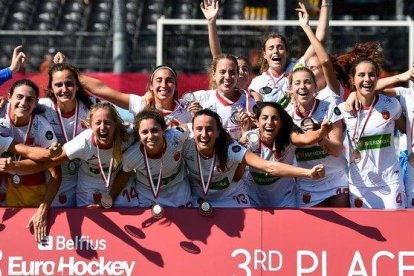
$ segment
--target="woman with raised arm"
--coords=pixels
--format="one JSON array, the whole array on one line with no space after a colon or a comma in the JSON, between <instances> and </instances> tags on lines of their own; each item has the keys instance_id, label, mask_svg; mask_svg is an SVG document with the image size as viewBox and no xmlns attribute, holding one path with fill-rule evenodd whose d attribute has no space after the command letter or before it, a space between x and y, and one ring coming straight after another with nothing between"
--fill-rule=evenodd
<instances>
[{"instance_id":1,"label":"woman with raised arm","mask_svg":"<svg viewBox=\"0 0 414 276\"><path fill-rule=\"evenodd\" d=\"M117 196L124 185L125 179L127 179L132 175L136 175L136 185L139 196L139 207L153 207L153 213L155 217L162 216L163 212L163 206L170 207L187 207L191 206L191 198L190 187L187 180L187 175L182 156L182 151L183 145L188 137L188 132L180 127L167 128L167 125L161 112L154 109L145 109L136 115L134 124L136 133L140 140L132 145L122 156L123 168L116 177L110 193L113 199Z\"/></svg>"},{"instance_id":2,"label":"woman with raised arm","mask_svg":"<svg viewBox=\"0 0 414 276\"><path fill-rule=\"evenodd\" d=\"M219 0L203 0L200 5L203 13L208 23L208 28L209 44L211 52L213 59L222 53L220 43L218 36L216 21L219 9ZM247 85L249 82L249 75L251 71L251 66L249 61L246 57L242 56L238 56L236 57L238 64L239 70L239 74L236 87L241 90L245 90Z\"/></svg>"},{"instance_id":3,"label":"woman with raised arm","mask_svg":"<svg viewBox=\"0 0 414 276\"><path fill-rule=\"evenodd\" d=\"M360 58L354 62L351 68L350 75L361 109L355 113L346 110L345 103L338 105L344 115L344 121L346 125L347 135L350 146L349 174L351 206L358 208L368 208L391 209L404 208L406 204L405 199L405 193L401 170L394 147L394 131L395 125L404 128L405 122L401 110L401 106L397 99L378 94L375 90L380 70L379 65L373 60L369 58Z\"/></svg>"},{"instance_id":4,"label":"woman with raised arm","mask_svg":"<svg viewBox=\"0 0 414 276\"><path fill-rule=\"evenodd\" d=\"M279 34L271 33L264 37L262 45L262 51L263 55L261 59L262 60L261 69L262 74L254 78L250 84L248 89L256 101L275 101L286 107L290 100L288 93L288 76L293 69L296 63L294 62L289 62L289 46L285 37ZM322 0L321 9L316 36L323 43L327 34L329 18L329 13L333 3L329 0ZM306 64L309 58L315 54L314 50L312 46L310 46L299 61Z\"/></svg>"},{"instance_id":5,"label":"woman with raised arm","mask_svg":"<svg viewBox=\"0 0 414 276\"><path fill-rule=\"evenodd\" d=\"M343 126L341 113L337 106L330 102L316 99L316 79L311 70L305 67L301 67L294 70L289 78L290 82L292 96L295 100L295 104L289 107L287 111L292 118L294 123L306 133L310 130L318 129L326 120L332 122L332 127L328 134L318 141L313 143L297 147L295 151L296 159L298 166L308 168L320 163L324 164L326 171L326 176L318 181L303 179L297 179L298 197L298 205L301 207L345 207L349 206L349 192L346 159L343 154Z\"/></svg>"},{"instance_id":6,"label":"woman with raised arm","mask_svg":"<svg viewBox=\"0 0 414 276\"><path fill-rule=\"evenodd\" d=\"M8 104L4 106L0 113L0 132L1 136L11 137L17 142L29 146L36 146L48 148L57 141L54 133L49 123L40 115L41 111L37 105L39 93L38 87L31 81L26 79L22 79L13 84L8 95ZM6 205L9 207L38 207L37 211L30 220L28 225L34 228L35 238L38 242L44 237L47 225L47 214L53 200L59 188L61 181L61 176L60 171L53 163L48 170L48 175L45 175L44 168L36 173L10 173L7 177L7 182ZM14 154L12 154L12 158L16 161L21 160L22 156Z\"/></svg>"},{"instance_id":7,"label":"woman with raised arm","mask_svg":"<svg viewBox=\"0 0 414 276\"><path fill-rule=\"evenodd\" d=\"M268 161L247 150L237 142L232 139L222 124L220 116L210 109L203 109L196 113L193 119L193 126L194 138L188 140L183 153L188 169L189 178L192 187L193 201L193 205L203 207L209 205L215 207L246 207L250 206L249 198L243 183L239 181L243 173L246 165L252 169L266 173L273 177L299 177L318 178L322 177L324 173L324 169L322 165L317 165L310 169L306 169L293 166L279 162ZM209 203L203 205L204 201Z\"/></svg>"},{"instance_id":8,"label":"woman with raised arm","mask_svg":"<svg viewBox=\"0 0 414 276\"><path fill-rule=\"evenodd\" d=\"M175 126L191 122L191 112L194 104L190 102L189 106L182 102L178 101L177 75L175 71L172 67L165 65L160 65L155 68L149 77L146 90L147 91L146 98L133 94L122 93L109 87L99 80L83 75L81 78L82 83L88 91L99 97L103 98L122 108L129 110L129 112L135 115L141 111L145 106L144 101L148 98L154 103L155 107L163 113L169 126Z\"/></svg>"},{"instance_id":9,"label":"woman with raised arm","mask_svg":"<svg viewBox=\"0 0 414 276\"><path fill-rule=\"evenodd\" d=\"M309 15L303 3L299 3L299 8L297 9L302 15L299 19L300 26L301 26L308 38L316 54L308 58L305 65L314 73L316 79L318 92L317 97L318 99L331 101L337 104L343 101L344 90L338 81L334 67L330 57L323 45L316 36L309 25Z\"/></svg>"}]
</instances>

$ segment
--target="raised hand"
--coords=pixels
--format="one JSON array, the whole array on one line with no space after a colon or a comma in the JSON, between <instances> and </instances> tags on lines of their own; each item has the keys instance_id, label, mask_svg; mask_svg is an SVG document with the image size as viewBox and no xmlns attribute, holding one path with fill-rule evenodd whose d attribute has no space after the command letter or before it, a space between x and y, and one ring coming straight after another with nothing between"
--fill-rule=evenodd
<instances>
[{"instance_id":1,"label":"raised hand","mask_svg":"<svg viewBox=\"0 0 414 276\"><path fill-rule=\"evenodd\" d=\"M309 26L309 15L304 4L300 2L299 3L299 7L295 9L298 13L300 27L304 28L308 26Z\"/></svg>"},{"instance_id":2,"label":"raised hand","mask_svg":"<svg viewBox=\"0 0 414 276\"><path fill-rule=\"evenodd\" d=\"M218 16L219 6L218 0L203 0L200 5L202 11L205 17L208 21L212 21L216 20L217 16Z\"/></svg>"},{"instance_id":3,"label":"raised hand","mask_svg":"<svg viewBox=\"0 0 414 276\"><path fill-rule=\"evenodd\" d=\"M26 59L26 56L22 51L23 46L21 45L20 45L13 49L13 51L12 60L9 69L14 73L18 72L23 65Z\"/></svg>"}]
</instances>

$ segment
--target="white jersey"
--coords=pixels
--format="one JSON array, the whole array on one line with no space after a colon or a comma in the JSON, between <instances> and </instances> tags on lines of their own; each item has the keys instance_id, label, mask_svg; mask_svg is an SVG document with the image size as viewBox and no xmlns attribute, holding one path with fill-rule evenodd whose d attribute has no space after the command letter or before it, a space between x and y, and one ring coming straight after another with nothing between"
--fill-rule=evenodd
<instances>
[{"instance_id":1,"label":"white jersey","mask_svg":"<svg viewBox=\"0 0 414 276\"><path fill-rule=\"evenodd\" d=\"M77 206L82 207L93 204L99 204L101 196L108 193L115 178L117 173L121 169L122 164L112 171L108 187L107 188L102 174L107 178L109 177L109 169L113 152L113 148L105 149L98 149L96 145L93 133L91 129L87 129L63 146L63 149L70 160L77 158L81 160L81 165L79 169L76 193ZM133 207L138 206L138 195L134 183L134 179L132 176L126 185L115 200L114 207ZM129 129L130 137L122 146L124 150L133 143L134 138L132 129ZM101 171L99 161L104 171ZM100 161L98 160L99 155Z\"/></svg>"},{"instance_id":2,"label":"white jersey","mask_svg":"<svg viewBox=\"0 0 414 276\"><path fill-rule=\"evenodd\" d=\"M163 114L166 122L168 126L172 127L173 126L177 126L181 124L191 123L192 119L191 114L187 110L182 102L174 101L175 106L172 111L168 110L160 110ZM135 115L141 111L144 107L142 104L142 97L134 94L130 94L129 105L129 112Z\"/></svg>"},{"instance_id":3,"label":"white jersey","mask_svg":"<svg viewBox=\"0 0 414 276\"><path fill-rule=\"evenodd\" d=\"M204 108L210 109L216 112L220 116L222 120L223 126L230 134L233 138L237 140L241 138L242 132L242 128L240 124L232 118L232 114L240 108L244 109L246 111L253 112L252 108L255 104L254 98L248 95L246 91L242 90L240 92L239 97L235 102L231 101L225 97L216 90L200 90L193 93L197 102Z\"/></svg>"},{"instance_id":4,"label":"white jersey","mask_svg":"<svg viewBox=\"0 0 414 276\"><path fill-rule=\"evenodd\" d=\"M318 143L296 148L295 153L298 166L310 169L316 165L323 164L325 169L325 177L319 179L297 178L298 188L297 186L298 196L298 206L303 207L308 207L316 205L324 200L337 194L348 193L347 161L343 153L338 157L333 156L324 151ZM337 106L327 101L321 101L316 99L314 108L310 118L316 123L322 123L323 119L328 119L333 123L342 120L342 114ZM296 126L301 127L303 119L298 113L293 105L288 112L291 116Z\"/></svg>"},{"instance_id":5,"label":"white jersey","mask_svg":"<svg viewBox=\"0 0 414 276\"><path fill-rule=\"evenodd\" d=\"M48 120L53 129L60 144L62 145L66 143L65 133L68 140L72 140L76 135L87 129L87 125L85 123L89 110L85 104L78 100L78 107L70 114L63 114L60 118L58 111L57 106L50 98L39 98L39 104L43 107L45 111L42 115ZM70 166L68 161L61 163L62 178L62 182L60 187L52 204L53 207L76 207L76 186L78 177L77 172L80 165L80 160L73 160L70 164L77 167L73 170L69 170L68 167ZM90 98L93 103L97 103L97 98L90 96ZM77 123L75 120L77 117Z\"/></svg>"},{"instance_id":6,"label":"white jersey","mask_svg":"<svg viewBox=\"0 0 414 276\"><path fill-rule=\"evenodd\" d=\"M262 171L249 167L245 174L244 178L252 206L257 207L297 207L295 180L293 177L280 177L268 175ZM289 144L283 151L279 151L269 148L259 141L258 143L248 146L248 149L265 160L279 162L292 165L295 163L295 145ZM255 129L246 133L247 136L250 132L255 132L259 136L259 129Z\"/></svg>"},{"instance_id":7,"label":"white jersey","mask_svg":"<svg viewBox=\"0 0 414 276\"><path fill-rule=\"evenodd\" d=\"M344 121L347 128L347 136L350 142L350 162L349 166L351 206L356 207L379 208L405 208L405 197L401 171L394 147L394 134L395 120L401 116L401 106L397 99L388 97L380 94L374 100L372 112L367 121L369 110L365 109L356 114L345 111L345 102L339 105L344 117ZM357 127L358 115L359 113L359 125ZM356 155L360 155L360 158L355 158ZM353 140L363 141L358 143Z\"/></svg>"},{"instance_id":8,"label":"white jersey","mask_svg":"<svg viewBox=\"0 0 414 276\"><path fill-rule=\"evenodd\" d=\"M228 160L225 167L221 167L218 163L218 159L216 158L214 166L214 170L211 177L210 186L206 197L204 193L200 176L197 157L198 153L194 140L195 139L189 139L185 145L184 152L183 152L186 165L187 165L189 178L192 190L193 202L193 206L198 206L201 200L205 199L214 207L250 207L250 202L243 181L234 182L233 177L239 164L243 159L246 149L237 142L235 141L229 145L227 149L228 153ZM211 166L214 158L205 159L200 157L203 178L205 182L205 185L207 185Z\"/></svg>"},{"instance_id":9,"label":"white jersey","mask_svg":"<svg viewBox=\"0 0 414 276\"><path fill-rule=\"evenodd\" d=\"M327 101L337 105L344 101L343 100L344 94L344 90L342 85L340 85L340 95L338 95L328 86L318 91L317 94L316 98L320 100Z\"/></svg>"},{"instance_id":10,"label":"white jersey","mask_svg":"<svg viewBox=\"0 0 414 276\"><path fill-rule=\"evenodd\" d=\"M134 170L136 174L137 188L139 195L139 199L140 207L148 207L152 205L156 202L164 206L172 207L191 206L191 194L190 187L188 183L187 176L182 158L183 143L188 139L188 133L178 126L177 128L166 129L164 137L166 142L165 152L161 155L153 158L148 155L148 168L150 172L154 186L154 190L156 190L159 177L162 177L161 184L159 188L157 197L155 198L150 182L148 177L147 168L144 156L144 146L139 142L132 145L123 155L123 171L128 172ZM162 165L161 176L160 175L160 168Z\"/></svg>"},{"instance_id":11,"label":"white jersey","mask_svg":"<svg viewBox=\"0 0 414 276\"><path fill-rule=\"evenodd\" d=\"M277 78L274 78L269 71L264 72L260 75L253 78L248 88L249 91L253 91L259 93L262 97L262 101L277 102L281 102L282 98L286 96L288 90L289 84L288 76L292 70L296 63L292 62L288 64L286 71L282 75ZM262 89L266 87L271 88L271 92L267 93Z\"/></svg>"},{"instance_id":12,"label":"white jersey","mask_svg":"<svg viewBox=\"0 0 414 276\"><path fill-rule=\"evenodd\" d=\"M414 117L414 93L412 89L408 88L398 87L394 88L399 99L404 114L406 118L406 128L407 148L408 154L412 156L414 151L413 150L413 135L414 131L413 127ZM405 188L407 197L407 202L406 206L409 208L414 208L414 162L412 166L411 163L407 161L407 167Z\"/></svg>"}]
</instances>

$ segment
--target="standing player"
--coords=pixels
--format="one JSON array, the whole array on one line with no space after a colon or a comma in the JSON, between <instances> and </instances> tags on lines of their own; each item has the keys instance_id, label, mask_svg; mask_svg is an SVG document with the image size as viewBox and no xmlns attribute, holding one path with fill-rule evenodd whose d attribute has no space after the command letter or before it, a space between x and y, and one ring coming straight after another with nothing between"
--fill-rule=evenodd
<instances>
[{"instance_id":1,"label":"standing player","mask_svg":"<svg viewBox=\"0 0 414 276\"><path fill-rule=\"evenodd\" d=\"M377 63L369 58L361 58L354 62L350 72L355 87L357 99L363 107L356 113L346 111L345 103L340 104L339 106L344 115L344 119L347 129L347 135L350 145L350 157L349 172L351 207L396 209L405 207L405 193L400 166L395 151L393 143L394 139L394 127L396 126L404 128L404 119L401 115L401 106L397 100L375 92L380 69Z\"/></svg>"}]
</instances>

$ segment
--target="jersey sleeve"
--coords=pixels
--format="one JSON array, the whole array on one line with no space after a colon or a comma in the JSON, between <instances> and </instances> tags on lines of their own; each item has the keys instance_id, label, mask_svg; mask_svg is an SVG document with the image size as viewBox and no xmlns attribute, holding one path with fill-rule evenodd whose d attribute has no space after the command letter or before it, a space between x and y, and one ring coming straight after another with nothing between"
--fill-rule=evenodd
<instances>
[{"instance_id":1,"label":"jersey sleeve","mask_svg":"<svg viewBox=\"0 0 414 276\"><path fill-rule=\"evenodd\" d=\"M0 85L1 85L8 80L12 78L12 72L9 67L5 68L4 68L0 70Z\"/></svg>"},{"instance_id":2,"label":"jersey sleeve","mask_svg":"<svg viewBox=\"0 0 414 276\"><path fill-rule=\"evenodd\" d=\"M242 161L247 150L247 149L242 146L236 141L235 141L229 145L228 150L228 159L229 161L238 162L240 163Z\"/></svg>"},{"instance_id":3,"label":"jersey sleeve","mask_svg":"<svg viewBox=\"0 0 414 276\"><path fill-rule=\"evenodd\" d=\"M401 96L412 95L414 94L412 89L403 87L396 87L394 88L397 96Z\"/></svg>"},{"instance_id":4,"label":"jersey sleeve","mask_svg":"<svg viewBox=\"0 0 414 276\"><path fill-rule=\"evenodd\" d=\"M35 137L34 137L36 145L44 148L48 148L52 143L57 142L57 139L52 127L46 119L40 116L36 116L36 123L35 121L32 127L35 128Z\"/></svg>"},{"instance_id":5,"label":"jersey sleeve","mask_svg":"<svg viewBox=\"0 0 414 276\"><path fill-rule=\"evenodd\" d=\"M142 97L138 95L132 94L130 94L129 101L129 112L136 114L140 112L143 108L142 101Z\"/></svg>"},{"instance_id":6,"label":"jersey sleeve","mask_svg":"<svg viewBox=\"0 0 414 276\"><path fill-rule=\"evenodd\" d=\"M73 139L63 145L63 149L70 160L77 159L75 158L84 159L86 155L90 152L91 149L90 144L92 133L92 129L88 129L82 132Z\"/></svg>"},{"instance_id":7,"label":"jersey sleeve","mask_svg":"<svg viewBox=\"0 0 414 276\"><path fill-rule=\"evenodd\" d=\"M334 123L338 121L343 119L343 116L341 111L339 107L336 105L332 103L331 103L328 110L328 120Z\"/></svg>"},{"instance_id":8,"label":"jersey sleeve","mask_svg":"<svg viewBox=\"0 0 414 276\"><path fill-rule=\"evenodd\" d=\"M253 78L248 88L248 91L253 91L259 93L259 91L262 86L260 80L260 76L255 76L257 77Z\"/></svg>"}]
</instances>

